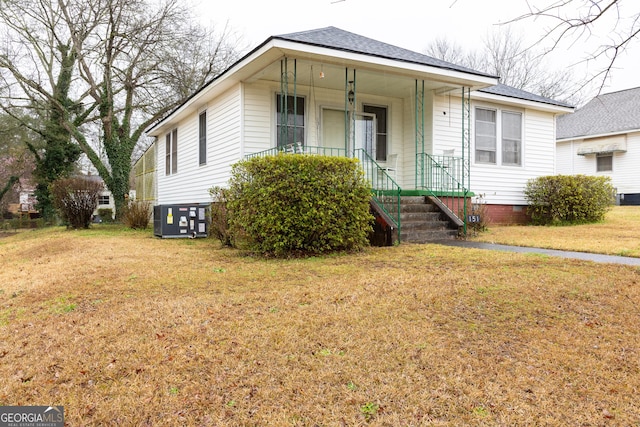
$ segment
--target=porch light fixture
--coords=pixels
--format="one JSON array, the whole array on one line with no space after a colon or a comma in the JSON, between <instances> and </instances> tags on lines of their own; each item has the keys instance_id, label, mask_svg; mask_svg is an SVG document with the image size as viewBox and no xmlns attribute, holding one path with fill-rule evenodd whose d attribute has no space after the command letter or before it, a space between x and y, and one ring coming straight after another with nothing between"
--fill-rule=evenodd
<instances>
[{"instance_id":1,"label":"porch light fixture","mask_svg":"<svg viewBox=\"0 0 640 427\"><path fill-rule=\"evenodd\" d=\"M349 88L348 97L348 101L350 105L354 105L353 104L355 100L355 93L353 89L353 87L354 81L349 81Z\"/></svg>"}]
</instances>

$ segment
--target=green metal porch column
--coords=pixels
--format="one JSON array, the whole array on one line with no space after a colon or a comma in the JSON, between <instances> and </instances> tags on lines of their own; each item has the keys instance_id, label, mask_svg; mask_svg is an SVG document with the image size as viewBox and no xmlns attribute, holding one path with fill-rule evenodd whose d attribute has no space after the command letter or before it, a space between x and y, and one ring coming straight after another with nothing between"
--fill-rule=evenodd
<instances>
[{"instance_id":1,"label":"green metal porch column","mask_svg":"<svg viewBox=\"0 0 640 427\"><path fill-rule=\"evenodd\" d=\"M349 70L347 66L345 70L345 147L348 157L350 150L353 156L355 153L355 120L356 98L356 69L353 70L353 78L349 80Z\"/></svg>"},{"instance_id":2,"label":"green metal porch column","mask_svg":"<svg viewBox=\"0 0 640 427\"><path fill-rule=\"evenodd\" d=\"M415 189L424 188L425 179L424 150L425 152L424 117L424 80L422 80L420 85L417 79L415 81L415 144Z\"/></svg>"},{"instance_id":3,"label":"green metal porch column","mask_svg":"<svg viewBox=\"0 0 640 427\"><path fill-rule=\"evenodd\" d=\"M466 236L467 230L467 200L470 189L470 136L471 107L470 98L471 87L465 88L463 85L462 90L462 175L461 179L464 193L463 198L463 210L464 216L463 220L464 224L464 233Z\"/></svg>"},{"instance_id":4,"label":"green metal porch column","mask_svg":"<svg viewBox=\"0 0 640 427\"><path fill-rule=\"evenodd\" d=\"M280 99L280 124L281 124L279 132L280 137L278 146L286 146L288 143L288 133L289 129L288 118L289 114L288 107L289 83L288 58L284 57L281 61ZM294 137L297 124L297 60L294 58L293 77L293 112L294 116L293 133Z\"/></svg>"}]
</instances>

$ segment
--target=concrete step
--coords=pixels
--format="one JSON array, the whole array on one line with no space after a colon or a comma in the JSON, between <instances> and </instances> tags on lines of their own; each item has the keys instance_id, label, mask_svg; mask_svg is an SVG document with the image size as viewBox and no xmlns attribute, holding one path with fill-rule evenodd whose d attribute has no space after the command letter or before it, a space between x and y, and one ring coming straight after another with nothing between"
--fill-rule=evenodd
<instances>
[{"instance_id":1,"label":"concrete step","mask_svg":"<svg viewBox=\"0 0 640 427\"><path fill-rule=\"evenodd\" d=\"M437 230L435 229L448 230L448 223L444 221L414 221L401 222L402 232L409 232L427 230Z\"/></svg>"},{"instance_id":2,"label":"concrete step","mask_svg":"<svg viewBox=\"0 0 640 427\"><path fill-rule=\"evenodd\" d=\"M401 212L400 216L402 223L413 221L441 221L441 212L436 212L431 211L427 212Z\"/></svg>"},{"instance_id":3,"label":"concrete step","mask_svg":"<svg viewBox=\"0 0 640 427\"><path fill-rule=\"evenodd\" d=\"M405 233L403 228L403 232L401 234L401 242L410 243L427 243L437 241L447 240L451 240L455 239L458 233L457 230L445 229L447 230L439 230L421 231Z\"/></svg>"},{"instance_id":4,"label":"concrete step","mask_svg":"<svg viewBox=\"0 0 640 427\"><path fill-rule=\"evenodd\" d=\"M423 196L403 196L400 201L401 229L401 241L413 243L426 243L432 241L454 239L458 233L457 229L451 229L449 221L443 219L442 213L438 207L429 201L429 199Z\"/></svg>"}]
</instances>

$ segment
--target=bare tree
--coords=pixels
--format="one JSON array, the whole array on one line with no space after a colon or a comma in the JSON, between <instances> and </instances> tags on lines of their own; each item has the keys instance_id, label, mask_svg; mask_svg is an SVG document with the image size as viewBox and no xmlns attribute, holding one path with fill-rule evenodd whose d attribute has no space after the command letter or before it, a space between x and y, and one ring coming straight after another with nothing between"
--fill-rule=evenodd
<instances>
[{"instance_id":1,"label":"bare tree","mask_svg":"<svg viewBox=\"0 0 640 427\"><path fill-rule=\"evenodd\" d=\"M6 71L4 78L11 82L9 95L3 98L5 109L17 104L49 106L49 111L58 111L60 123L73 138L95 167L114 196L117 212L121 212L128 189L131 156L145 129L178 105L237 58L238 54L228 29L219 34L194 24L195 19L181 0L55 0L51 2L36 0L0 0L0 21L8 28L5 51L0 54L0 70ZM67 67L72 62L68 99L61 100L55 96L59 76Z\"/></svg>"},{"instance_id":2,"label":"bare tree","mask_svg":"<svg viewBox=\"0 0 640 427\"><path fill-rule=\"evenodd\" d=\"M494 31L484 38L483 47L476 51L466 51L459 45L446 39L437 39L426 48L425 52L429 55L450 62L500 77L500 82L509 86L528 91L548 98L570 102L578 102L576 87L572 80L572 75L564 70L554 70L542 61L534 51L526 46L522 35L514 34L509 27L499 27Z\"/></svg>"},{"instance_id":3,"label":"bare tree","mask_svg":"<svg viewBox=\"0 0 640 427\"><path fill-rule=\"evenodd\" d=\"M35 167L33 156L24 142L33 138L25 127L21 125L19 121L8 115L0 114L0 214L4 211L8 203L16 203L18 200L18 191L25 183L31 183L32 174Z\"/></svg>"},{"instance_id":4,"label":"bare tree","mask_svg":"<svg viewBox=\"0 0 640 427\"><path fill-rule=\"evenodd\" d=\"M640 8L630 2L625 3L621 0L556 0L551 2L546 1L546 6L538 7L528 0L529 12L516 18L511 22L527 20L533 20L549 25L545 27L543 37L535 44L546 46L545 53L556 51L561 45L567 45L574 48L581 43L586 44L592 36L596 35L601 39L607 39L604 43L600 42L584 57L584 61L597 64L595 72L584 83L598 82L600 91L604 87L621 55L633 46L637 45L640 38Z\"/></svg>"}]
</instances>

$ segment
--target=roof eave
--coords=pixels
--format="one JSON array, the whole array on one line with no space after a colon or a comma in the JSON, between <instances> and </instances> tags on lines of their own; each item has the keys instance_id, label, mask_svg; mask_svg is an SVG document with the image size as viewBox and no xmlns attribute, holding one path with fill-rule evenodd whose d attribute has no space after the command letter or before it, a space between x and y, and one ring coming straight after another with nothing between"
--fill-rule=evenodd
<instances>
[{"instance_id":1,"label":"roof eave","mask_svg":"<svg viewBox=\"0 0 640 427\"><path fill-rule=\"evenodd\" d=\"M538 101L524 99L516 97L504 95L493 94L485 92L476 91L471 93L472 99L503 103L508 103L525 108L532 108L557 114L573 113L576 108L561 105Z\"/></svg>"},{"instance_id":2,"label":"roof eave","mask_svg":"<svg viewBox=\"0 0 640 427\"><path fill-rule=\"evenodd\" d=\"M384 56L350 51L345 49L333 48L314 44L278 39L274 37L274 47L279 49L285 55L290 55L322 57L327 61L332 59L336 62L348 62L360 67L393 69L399 74L405 74L413 77L437 80L468 86L475 90L497 84L498 77L478 73L466 72L443 67L439 67L406 60L392 58Z\"/></svg>"},{"instance_id":3,"label":"roof eave","mask_svg":"<svg viewBox=\"0 0 640 427\"><path fill-rule=\"evenodd\" d=\"M606 133L582 135L577 135L560 138L556 138L556 142L568 142L578 140L601 138L614 136L627 134L632 133L640 132L640 128L635 129L630 129L626 130L614 131Z\"/></svg>"},{"instance_id":4,"label":"roof eave","mask_svg":"<svg viewBox=\"0 0 640 427\"><path fill-rule=\"evenodd\" d=\"M163 133L162 129L168 127L173 121L179 121L180 117L185 114L185 110L192 110L192 105L215 90L222 91L227 89L232 86L235 82L239 81L237 77L238 73L248 65L263 55L271 48L273 37L271 37L252 50L220 74L214 78L197 91L190 96L171 112L166 116L149 127L145 132L150 136L157 136Z\"/></svg>"},{"instance_id":5,"label":"roof eave","mask_svg":"<svg viewBox=\"0 0 640 427\"><path fill-rule=\"evenodd\" d=\"M399 74L409 74L416 78L430 79L446 83L469 87L474 91L497 84L499 78L479 73L466 72L428 65L376 55L353 52L348 50L332 48L301 42L280 39L276 36L272 36L247 54L188 98L165 117L149 127L146 132L149 136L156 137L162 134L166 128L170 128L183 117L206 103L197 101L204 99L209 99L212 93L224 91L253 74L255 70L267 65L278 58L287 55L298 55L319 56L336 61L349 61L349 63L362 66L383 68L393 70ZM255 67L247 67L253 63Z\"/></svg>"}]
</instances>

